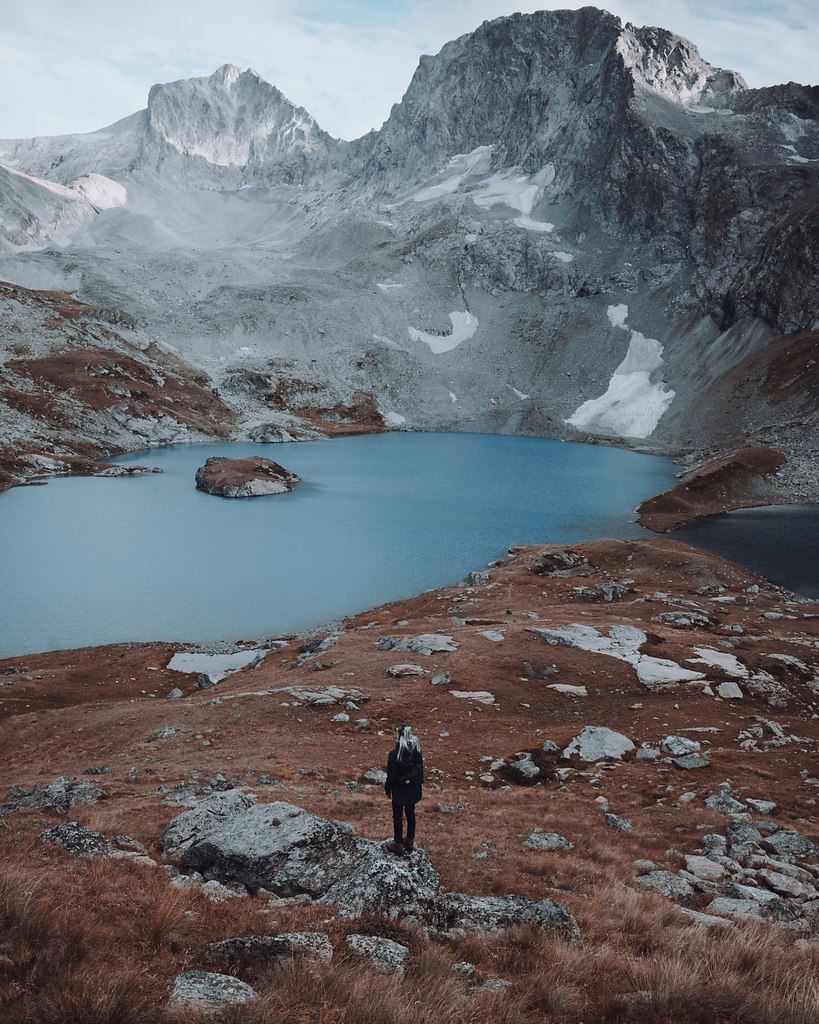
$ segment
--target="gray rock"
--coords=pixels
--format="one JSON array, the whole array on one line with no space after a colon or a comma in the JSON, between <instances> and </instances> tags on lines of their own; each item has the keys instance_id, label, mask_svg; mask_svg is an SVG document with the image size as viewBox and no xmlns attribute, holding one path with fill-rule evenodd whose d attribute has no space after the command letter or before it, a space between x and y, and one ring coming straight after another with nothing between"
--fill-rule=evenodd
<instances>
[{"instance_id":1,"label":"gray rock","mask_svg":"<svg viewBox=\"0 0 819 1024\"><path fill-rule=\"evenodd\" d=\"M451 675L448 671L445 671L434 674L431 680L432 685L440 685L449 686L452 680Z\"/></svg>"},{"instance_id":2,"label":"gray rock","mask_svg":"<svg viewBox=\"0 0 819 1024\"><path fill-rule=\"evenodd\" d=\"M543 553L529 566L532 572L554 578L566 578L579 575L585 575L595 571L587 559L574 551L567 549L560 551Z\"/></svg>"},{"instance_id":3,"label":"gray rock","mask_svg":"<svg viewBox=\"0 0 819 1024\"><path fill-rule=\"evenodd\" d=\"M452 652L458 649L460 645L452 636L436 633L429 633L411 637L382 636L374 645L378 650L393 650L404 653L408 652L428 656L434 653L443 653Z\"/></svg>"},{"instance_id":4,"label":"gray rock","mask_svg":"<svg viewBox=\"0 0 819 1024\"><path fill-rule=\"evenodd\" d=\"M768 869L762 869L756 872L757 878L770 888L773 892L782 897L798 899L816 896L816 889L812 884L807 885L794 878L782 873Z\"/></svg>"},{"instance_id":5,"label":"gray rock","mask_svg":"<svg viewBox=\"0 0 819 1024\"><path fill-rule=\"evenodd\" d=\"M293 932L276 935L251 935L232 938L212 943L209 948L216 956L229 963L278 959L305 959L328 963L333 959L333 948L328 936L322 932Z\"/></svg>"},{"instance_id":6,"label":"gray rock","mask_svg":"<svg viewBox=\"0 0 819 1024\"><path fill-rule=\"evenodd\" d=\"M393 973L403 977L409 955L408 947L389 939L376 936L357 934L349 934L346 939L346 943L350 952L355 958L367 960L376 970Z\"/></svg>"},{"instance_id":7,"label":"gray rock","mask_svg":"<svg viewBox=\"0 0 819 1024\"><path fill-rule=\"evenodd\" d=\"M736 919L748 919L762 921L762 917L759 903L753 900L742 899L727 897L716 897L708 906L707 910L710 915L725 916Z\"/></svg>"},{"instance_id":8,"label":"gray rock","mask_svg":"<svg viewBox=\"0 0 819 1024\"><path fill-rule=\"evenodd\" d=\"M626 832L633 831L634 827L632 823L616 814L610 813L605 813L604 818L606 825L616 830Z\"/></svg>"},{"instance_id":9,"label":"gray rock","mask_svg":"<svg viewBox=\"0 0 819 1024\"><path fill-rule=\"evenodd\" d=\"M706 928L719 927L731 927L733 923L731 921L713 914L707 914L684 907L678 907L679 912L693 922Z\"/></svg>"},{"instance_id":10,"label":"gray rock","mask_svg":"<svg viewBox=\"0 0 819 1024\"><path fill-rule=\"evenodd\" d=\"M726 681L718 684L717 691L719 696L724 699L742 699L744 696L743 692L737 683L732 681Z\"/></svg>"},{"instance_id":11,"label":"gray rock","mask_svg":"<svg viewBox=\"0 0 819 1024\"><path fill-rule=\"evenodd\" d=\"M146 739L146 742L152 742L163 739L169 738L177 734L178 730L176 727L170 726L165 726L153 731Z\"/></svg>"},{"instance_id":12,"label":"gray rock","mask_svg":"<svg viewBox=\"0 0 819 1024\"><path fill-rule=\"evenodd\" d=\"M82 770L82 775L97 776L109 774L111 770L108 765L102 764L98 764L96 765L90 766Z\"/></svg>"},{"instance_id":13,"label":"gray rock","mask_svg":"<svg viewBox=\"0 0 819 1024\"><path fill-rule=\"evenodd\" d=\"M171 1007L190 1007L205 1011L217 1011L227 1006L243 1003L257 998L257 994L251 986L228 975L212 973L193 969L176 977L169 1001Z\"/></svg>"},{"instance_id":14,"label":"gray rock","mask_svg":"<svg viewBox=\"0 0 819 1024\"><path fill-rule=\"evenodd\" d=\"M673 763L677 766L685 770L694 770L709 767L710 763L707 759L696 753L691 753L673 759Z\"/></svg>"},{"instance_id":15,"label":"gray rock","mask_svg":"<svg viewBox=\"0 0 819 1024\"><path fill-rule=\"evenodd\" d=\"M746 810L746 805L735 799L732 795L730 785L723 783L718 790L706 798L705 802L708 807L726 814L735 814Z\"/></svg>"},{"instance_id":16,"label":"gray rock","mask_svg":"<svg viewBox=\"0 0 819 1024\"><path fill-rule=\"evenodd\" d=\"M439 877L426 852L417 846L410 857L396 857L388 852L382 844L359 839L359 857L322 893L321 902L338 904L342 916L355 917L365 913L380 913L390 917L412 917L421 920L431 920L436 917L440 887Z\"/></svg>"},{"instance_id":17,"label":"gray rock","mask_svg":"<svg viewBox=\"0 0 819 1024\"><path fill-rule=\"evenodd\" d=\"M653 618L654 621L680 629L704 629L709 628L712 624L711 619L704 614L694 611L670 611L661 613Z\"/></svg>"},{"instance_id":18,"label":"gray rock","mask_svg":"<svg viewBox=\"0 0 819 1024\"><path fill-rule=\"evenodd\" d=\"M572 599L579 600L589 603L612 603L622 600L635 591L627 585L632 581L617 582L613 581L607 581L588 587L575 587L570 595Z\"/></svg>"},{"instance_id":19,"label":"gray rock","mask_svg":"<svg viewBox=\"0 0 819 1024\"><path fill-rule=\"evenodd\" d=\"M516 760L510 762L509 767L510 771L517 775L521 781L528 782L532 782L537 780L541 773L539 768L534 762L531 753L527 752L521 752L516 755Z\"/></svg>"},{"instance_id":20,"label":"gray rock","mask_svg":"<svg viewBox=\"0 0 819 1024\"><path fill-rule=\"evenodd\" d=\"M496 933L525 922L534 921L548 931L553 931L572 941L580 938L580 931L572 915L556 901L550 899L532 900L513 895L503 896L470 896L460 893L449 893L442 896L443 928L490 933Z\"/></svg>"},{"instance_id":21,"label":"gray rock","mask_svg":"<svg viewBox=\"0 0 819 1024\"><path fill-rule=\"evenodd\" d=\"M576 755L583 761L596 761L606 759L622 759L623 755L635 749L635 745L628 737L606 727L592 726L586 726L569 744L564 750L562 756L567 759Z\"/></svg>"},{"instance_id":22,"label":"gray rock","mask_svg":"<svg viewBox=\"0 0 819 1024\"><path fill-rule=\"evenodd\" d=\"M559 753L560 749L554 741L550 740L546 740L543 744L542 749L543 753L548 754L555 754Z\"/></svg>"},{"instance_id":23,"label":"gray rock","mask_svg":"<svg viewBox=\"0 0 819 1024\"><path fill-rule=\"evenodd\" d=\"M675 735L669 735L661 742L661 751L674 757L680 757L685 755L699 752L702 744L698 741Z\"/></svg>"},{"instance_id":24,"label":"gray rock","mask_svg":"<svg viewBox=\"0 0 819 1024\"><path fill-rule=\"evenodd\" d=\"M767 851L777 856L788 856L800 858L816 856L819 852L819 848L811 840L794 830L783 830L761 840L762 847Z\"/></svg>"},{"instance_id":25,"label":"gray rock","mask_svg":"<svg viewBox=\"0 0 819 1024\"><path fill-rule=\"evenodd\" d=\"M25 808L41 808L50 810L65 816L72 807L84 804L92 804L104 796L103 791L87 781L78 781L69 777L61 776L46 784L36 784L30 792L21 787L14 787L5 794L7 802L0 807L0 816Z\"/></svg>"},{"instance_id":26,"label":"gray rock","mask_svg":"<svg viewBox=\"0 0 819 1024\"><path fill-rule=\"evenodd\" d=\"M656 864L652 861L648 859L638 859L633 862L634 867L640 874L645 874L656 870Z\"/></svg>"},{"instance_id":27,"label":"gray rock","mask_svg":"<svg viewBox=\"0 0 819 1024\"><path fill-rule=\"evenodd\" d=\"M476 995L484 993L495 993L504 991L510 988L512 983L506 979L492 978L473 986L470 990L470 995Z\"/></svg>"},{"instance_id":28,"label":"gray rock","mask_svg":"<svg viewBox=\"0 0 819 1024\"><path fill-rule=\"evenodd\" d=\"M574 848L573 844L565 837L557 833L549 832L542 832L536 828L529 837L525 840L524 845L532 849L552 851L559 850L570 850Z\"/></svg>"},{"instance_id":29,"label":"gray rock","mask_svg":"<svg viewBox=\"0 0 819 1024\"><path fill-rule=\"evenodd\" d=\"M691 874L702 880L717 882L725 878L726 874L726 869L720 864L710 858L696 855L685 855L685 862L686 870Z\"/></svg>"},{"instance_id":30,"label":"gray rock","mask_svg":"<svg viewBox=\"0 0 819 1024\"><path fill-rule=\"evenodd\" d=\"M38 835L37 841L57 846L72 854L87 857L107 856L112 852L108 841L104 835L88 827L77 822L64 822Z\"/></svg>"},{"instance_id":31,"label":"gray rock","mask_svg":"<svg viewBox=\"0 0 819 1024\"><path fill-rule=\"evenodd\" d=\"M178 688L174 688L167 694L167 698L172 700L181 698L185 695L182 690Z\"/></svg>"},{"instance_id":32,"label":"gray rock","mask_svg":"<svg viewBox=\"0 0 819 1024\"><path fill-rule=\"evenodd\" d=\"M777 805L773 801L750 798L746 798L747 805L760 814L768 815L773 813L776 809Z\"/></svg>"},{"instance_id":33,"label":"gray rock","mask_svg":"<svg viewBox=\"0 0 819 1024\"><path fill-rule=\"evenodd\" d=\"M372 767L365 772L362 777L363 781L374 784L383 785L386 781L387 777L387 773L381 769L374 767Z\"/></svg>"},{"instance_id":34,"label":"gray rock","mask_svg":"<svg viewBox=\"0 0 819 1024\"><path fill-rule=\"evenodd\" d=\"M386 674L394 678L402 678L420 676L424 675L424 669L420 666L416 664L406 663L402 663L391 666L386 670Z\"/></svg>"},{"instance_id":35,"label":"gray rock","mask_svg":"<svg viewBox=\"0 0 819 1024\"><path fill-rule=\"evenodd\" d=\"M313 896L321 895L362 856L361 841L349 826L318 817L288 803L254 804L252 799L236 790L213 795L171 821L159 841L160 847L167 855L177 857L183 867L198 870L206 877L239 882L251 889L264 887L279 895L290 896L305 892Z\"/></svg>"},{"instance_id":36,"label":"gray rock","mask_svg":"<svg viewBox=\"0 0 819 1024\"><path fill-rule=\"evenodd\" d=\"M685 879L674 873L663 870L657 870L641 876L635 880L635 884L646 890L655 892L667 898L677 901L684 901L694 895L694 889Z\"/></svg>"},{"instance_id":37,"label":"gray rock","mask_svg":"<svg viewBox=\"0 0 819 1024\"><path fill-rule=\"evenodd\" d=\"M345 712L340 712L333 716L330 720L333 723L340 724L344 724L349 723L351 719L349 714Z\"/></svg>"}]
</instances>

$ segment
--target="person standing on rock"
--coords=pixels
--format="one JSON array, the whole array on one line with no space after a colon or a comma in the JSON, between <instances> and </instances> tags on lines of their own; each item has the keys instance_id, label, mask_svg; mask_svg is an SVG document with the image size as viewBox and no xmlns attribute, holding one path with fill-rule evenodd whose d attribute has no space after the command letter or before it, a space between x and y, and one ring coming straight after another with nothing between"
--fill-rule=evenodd
<instances>
[{"instance_id":1,"label":"person standing on rock","mask_svg":"<svg viewBox=\"0 0 819 1024\"><path fill-rule=\"evenodd\" d=\"M420 744L409 725L404 724L398 727L395 747L389 752L386 771L385 794L392 799L394 839L386 846L389 851L398 854L409 854L413 851L416 825L415 806L422 798L423 760ZM403 835L403 821L406 815L406 836Z\"/></svg>"}]
</instances>

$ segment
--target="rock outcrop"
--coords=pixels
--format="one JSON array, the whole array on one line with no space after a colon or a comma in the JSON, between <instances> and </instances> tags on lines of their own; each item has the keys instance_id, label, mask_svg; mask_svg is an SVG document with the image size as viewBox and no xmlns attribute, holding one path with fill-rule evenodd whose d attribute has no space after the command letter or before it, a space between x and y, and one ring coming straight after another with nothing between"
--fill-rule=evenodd
<instances>
[{"instance_id":1,"label":"rock outcrop","mask_svg":"<svg viewBox=\"0 0 819 1024\"><path fill-rule=\"evenodd\" d=\"M291 491L300 478L295 474L269 459L252 457L243 459L236 459L224 457L211 457L196 472L196 488L214 495L230 498L246 498L285 493Z\"/></svg>"},{"instance_id":2,"label":"rock outcrop","mask_svg":"<svg viewBox=\"0 0 819 1024\"><path fill-rule=\"evenodd\" d=\"M318 901L338 905L341 916L358 917L367 912L410 920L425 926L496 932L528 920L571 939L577 938L580 932L571 914L553 900L530 900L519 896L481 897L442 892L438 876L426 852L418 847L408 858L390 855L383 844L361 838L344 822L330 821L288 803L257 804L252 797L237 790L212 795L171 821L158 842L164 854L176 858L182 867L200 872L204 877L288 897L304 894Z\"/></svg>"}]
</instances>

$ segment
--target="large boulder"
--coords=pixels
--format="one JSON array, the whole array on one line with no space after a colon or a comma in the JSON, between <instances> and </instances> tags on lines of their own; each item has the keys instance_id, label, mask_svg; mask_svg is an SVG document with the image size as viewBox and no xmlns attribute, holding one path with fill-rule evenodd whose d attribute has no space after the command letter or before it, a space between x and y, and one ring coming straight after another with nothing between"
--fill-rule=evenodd
<instances>
[{"instance_id":1,"label":"large boulder","mask_svg":"<svg viewBox=\"0 0 819 1024\"><path fill-rule=\"evenodd\" d=\"M219 496L231 498L244 498L284 493L292 490L294 485L300 478L274 461L264 458L251 457L244 459L234 459L223 457L212 457L207 459L205 465L197 469L195 478L197 489Z\"/></svg>"},{"instance_id":2,"label":"large boulder","mask_svg":"<svg viewBox=\"0 0 819 1024\"><path fill-rule=\"evenodd\" d=\"M322 896L333 883L349 872L362 856L364 843L348 825L319 817L288 803L256 804L254 799L236 790L215 794L171 821L160 839L160 847L166 854L177 857L183 867L199 871L204 877L240 883L251 889L266 888L281 897L306 893L313 897Z\"/></svg>"},{"instance_id":3,"label":"large boulder","mask_svg":"<svg viewBox=\"0 0 819 1024\"><path fill-rule=\"evenodd\" d=\"M257 998L257 994L251 986L231 976L197 970L191 970L176 977L169 999L169 1005L173 1008L191 1008L207 1013L217 1012L228 1006L246 1002Z\"/></svg>"},{"instance_id":4,"label":"large boulder","mask_svg":"<svg viewBox=\"0 0 819 1024\"><path fill-rule=\"evenodd\" d=\"M593 726L586 726L577 736L572 739L563 752L563 758L568 759L576 755L583 761L591 762L607 759L622 759L623 755L636 749L634 743L626 736L607 727Z\"/></svg>"},{"instance_id":5,"label":"large boulder","mask_svg":"<svg viewBox=\"0 0 819 1024\"><path fill-rule=\"evenodd\" d=\"M572 915L553 900L530 900L519 896L481 897L441 892L439 878L425 851L417 847L409 858L391 855L383 844L359 837L349 825L320 817L288 803L257 804L254 798L236 789L214 794L169 822L159 841L160 848L188 869L194 869L206 878L266 890L284 898L303 893L318 901L338 905L340 916L357 917L369 912L412 920L423 926L495 932L532 920L573 940L580 934ZM267 937L233 940L238 946L260 944L269 953L274 944Z\"/></svg>"}]
</instances>

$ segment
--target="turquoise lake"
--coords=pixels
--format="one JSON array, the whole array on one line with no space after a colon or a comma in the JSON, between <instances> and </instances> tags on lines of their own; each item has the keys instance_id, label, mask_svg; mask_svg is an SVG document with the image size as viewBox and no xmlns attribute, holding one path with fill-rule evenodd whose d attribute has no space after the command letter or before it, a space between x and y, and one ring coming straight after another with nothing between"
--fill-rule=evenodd
<instances>
[{"instance_id":1,"label":"turquoise lake","mask_svg":"<svg viewBox=\"0 0 819 1024\"><path fill-rule=\"evenodd\" d=\"M62 478L43 486L17 488L0 495L0 657L113 642L159 640L198 641L271 637L315 627L384 602L457 581L517 544L578 542L605 536L625 539L645 533L632 520L640 500L670 485L674 468L671 460L612 448L532 438L467 434L398 433L302 443L182 445L119 457L119 464L159 466L163 473L129 478ZM289 494L242 500L220 499L195 490L194 472L210 455L267 456L299 474L303 481Z\"/></svg>"}]
</instances>

